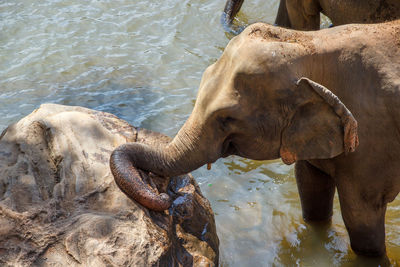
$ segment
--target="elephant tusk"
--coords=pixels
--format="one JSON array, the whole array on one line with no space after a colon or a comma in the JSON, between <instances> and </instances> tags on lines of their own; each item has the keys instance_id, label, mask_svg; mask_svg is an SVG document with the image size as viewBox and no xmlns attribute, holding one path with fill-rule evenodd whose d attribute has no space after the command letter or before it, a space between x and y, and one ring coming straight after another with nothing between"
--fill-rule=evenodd
<instances>
[{"instance_id":1,"label":"elephant tusk","mask_svg":"<svg viewBox=\"0 0 400 267\"><path fill-rule=\"evenodd\" d=\"M210 170L211 168L211 163L207 163L207 170Z\"/></svg>"}]
</instances>

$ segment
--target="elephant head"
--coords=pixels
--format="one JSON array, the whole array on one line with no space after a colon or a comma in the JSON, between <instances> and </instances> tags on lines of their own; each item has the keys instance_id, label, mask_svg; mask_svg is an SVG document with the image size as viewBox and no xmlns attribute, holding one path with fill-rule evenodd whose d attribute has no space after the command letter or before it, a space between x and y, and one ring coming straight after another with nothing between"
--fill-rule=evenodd
<instances>
[{"instance_id":1,"label":"elephant head","mask_svg":"<svg viewBox=\"0 0 400 267\"><path fill-rule=\"evenodd\" d=\"M168 208L171 202L166 194L158 195L144 185L135 167L164 176L173 176L189 172L205 164L214 162L219 158L234 155L256 160L270 160L280 158L287 164L291 164L298 160L334 158L340 154L354 151L358 144L357 123L349 110L333 93L323 86L301 75L302 67L301 58L305 52L299 44L288 42L267 41L271 33L264 29L264 24L256 24L249 27L238 36L232 39L217 62L208 67L204 72L194 108L190 116L173 140L165 146L152 147L136 143L126 144L116 149L111 156L111 168L117 183L126 194L150 209L161 210Z\"/></svg>"}]
</instances>

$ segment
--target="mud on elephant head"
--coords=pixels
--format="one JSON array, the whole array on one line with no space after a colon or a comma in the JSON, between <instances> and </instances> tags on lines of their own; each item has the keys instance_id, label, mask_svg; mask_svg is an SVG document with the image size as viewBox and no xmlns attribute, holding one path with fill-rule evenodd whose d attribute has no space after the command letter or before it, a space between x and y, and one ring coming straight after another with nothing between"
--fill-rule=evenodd
<instances>
[{"instance_id":1,"label":"mud on elephant head","mask_svg":"<svg viewBox=\"0 0 400 267\"><path fill-rule=\"evenodd\" d=\"M371 0L347 0L343 1L331 0L280 0L278 11L275 21L275 25L298 30L318 30L320 26L320 13L322 13L330 18L334 26L342 25L352 23L375 23L393 20L400 18L400 1L396 0L385 0L381 1ZM241 31L233 24L234 18L239 11L244 1L245 0L227 0L224 10L221 17L221 22L225 30L236 34Z\"/></svg>"}]
</instances>

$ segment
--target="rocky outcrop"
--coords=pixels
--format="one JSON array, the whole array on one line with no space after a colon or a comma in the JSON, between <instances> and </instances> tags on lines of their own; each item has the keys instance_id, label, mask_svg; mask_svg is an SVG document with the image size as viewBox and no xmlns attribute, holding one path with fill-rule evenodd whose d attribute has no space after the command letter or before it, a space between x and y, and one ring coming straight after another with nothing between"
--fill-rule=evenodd
<instances>
[{"instance_id":1,"label":"rocky outcrop","mask_svg":"<svg viewBox=\"0 0 400 267\"><path fill-rule=\"evenodd\" d=\"M218 266L218 242L213 214L209 203L190 174L169 179L153 176L151 184L156 185L159 191L168 192L175 200L173 208L163 212L155 212L147 210L124 195L115 184L109 168L109 156L114 148L126 142L142 142L151 144L162 139L167 142L168 138L146 130L134 128L124 121L110 114L91 110L85 108L45 104L31 114L6 129L0 137L0 265L5 266L201 266Z\"/></svg>"}]
</instances>

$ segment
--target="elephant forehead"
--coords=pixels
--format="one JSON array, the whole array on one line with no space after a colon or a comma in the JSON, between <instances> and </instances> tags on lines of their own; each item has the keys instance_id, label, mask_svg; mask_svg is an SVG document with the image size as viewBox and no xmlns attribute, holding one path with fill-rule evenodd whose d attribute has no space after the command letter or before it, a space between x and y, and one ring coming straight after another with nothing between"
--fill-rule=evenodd
<instances>
[{"instance_id":1,"label":"elephant forehead","mask_svg":"<svg viewBox=\"0 0 400 267\"><path fill-rule=\"evenodd\" d=\"M292 60L294 60L300 56L300 53L298 53L296 45L276 42L270 42L266 43L255 39L244 39L244 41L224 52L226 59L220 63L224 64L226 62L230 62L229 70L234 74L238 73L243 74L266 74L269 72L273 72L277 69L288 64ZM234 75L230 76L234 78Z\"/></svg>"},{"instance_id":2,"label":"elephant forehead","mask_svg":"<svg viewBox=\"0 0 400 267\"><path fill-rule=\"evenodd\" d=\"M261 23L256 23L246 28L242 33L231 40L227 46L221 58L227 58L223 61L229 62L238 68L240 67L251 70L257 67L267 67L272 68L279 65L286 64L303 56L310 52L315 50L312 37L307 33L299 32L276 27Z\"/></svg>"},{"instance_id":3,"label":"elephant forehead","mask_svg":"<svg viewBox=\"0 0 400 267\"><path fill-rule=\"evenodd\" d=\"M233 66L237 68L241 66L259 66L267 57L272 56L273 49L269 46L267 46L255 40L248 39L244 39L240 42L238 42L231 46L228 46L224 53L222 59L225 55L226 59L227 57L226 61L231 62Z\"/></svg>"},{"instance_id":4,"label":"elephant forehead","mask_svg":"<svg viewBox=\"0 0 400 267\"><path fill-rule=\"evenodd\" d=\"M309 52L315 51L315 48L313 40L314 39L313 35L308 32L304 32L287 29L270 25L263 23L255 23L246 28L242 33L244 38L251 39L255 39L264 43L276 43L281 44L278 46L284 47L286 43L293 46L291 47L301 47L301 50L306 50Z\"/></svg>"},{"instance_id":5,"label":"elephant forehead","mask_svg":"<svg viewBox=\"0 0 400 267\"><path fill-rule=\"evenodd\" d=\"M217 112L223 112L231 110L235 110L239 103L240 96L236 92L231 86L224 86L219 89L212 91L208 91L204 93L205 94L200 93L196 102L196 108L198 108L204 116L210 116Z\"/></svg>"},{"instance_id":6,"label":"elephant forehead","mask_svg":"<svg viewBox=\"0 0 400 267\"><path fill-rule=\"evenodd\" d=\"M278 67L279 63L266 59L260 59L260 57L254 56L249 57L245 56L236 58L228 56L223 56L214 64L207 69L204 74L200 85L200 89L197 97L196 104L200 105L207 105L209 110L216 110L237 105L240 99L240 103L248 101L254 101L254 98L261 98L265 99L266 95L273 92L275 87L281 86L280 78L281 79ZM240 56L240 53L235 54Z\"/></svg>"}]
</instances>

